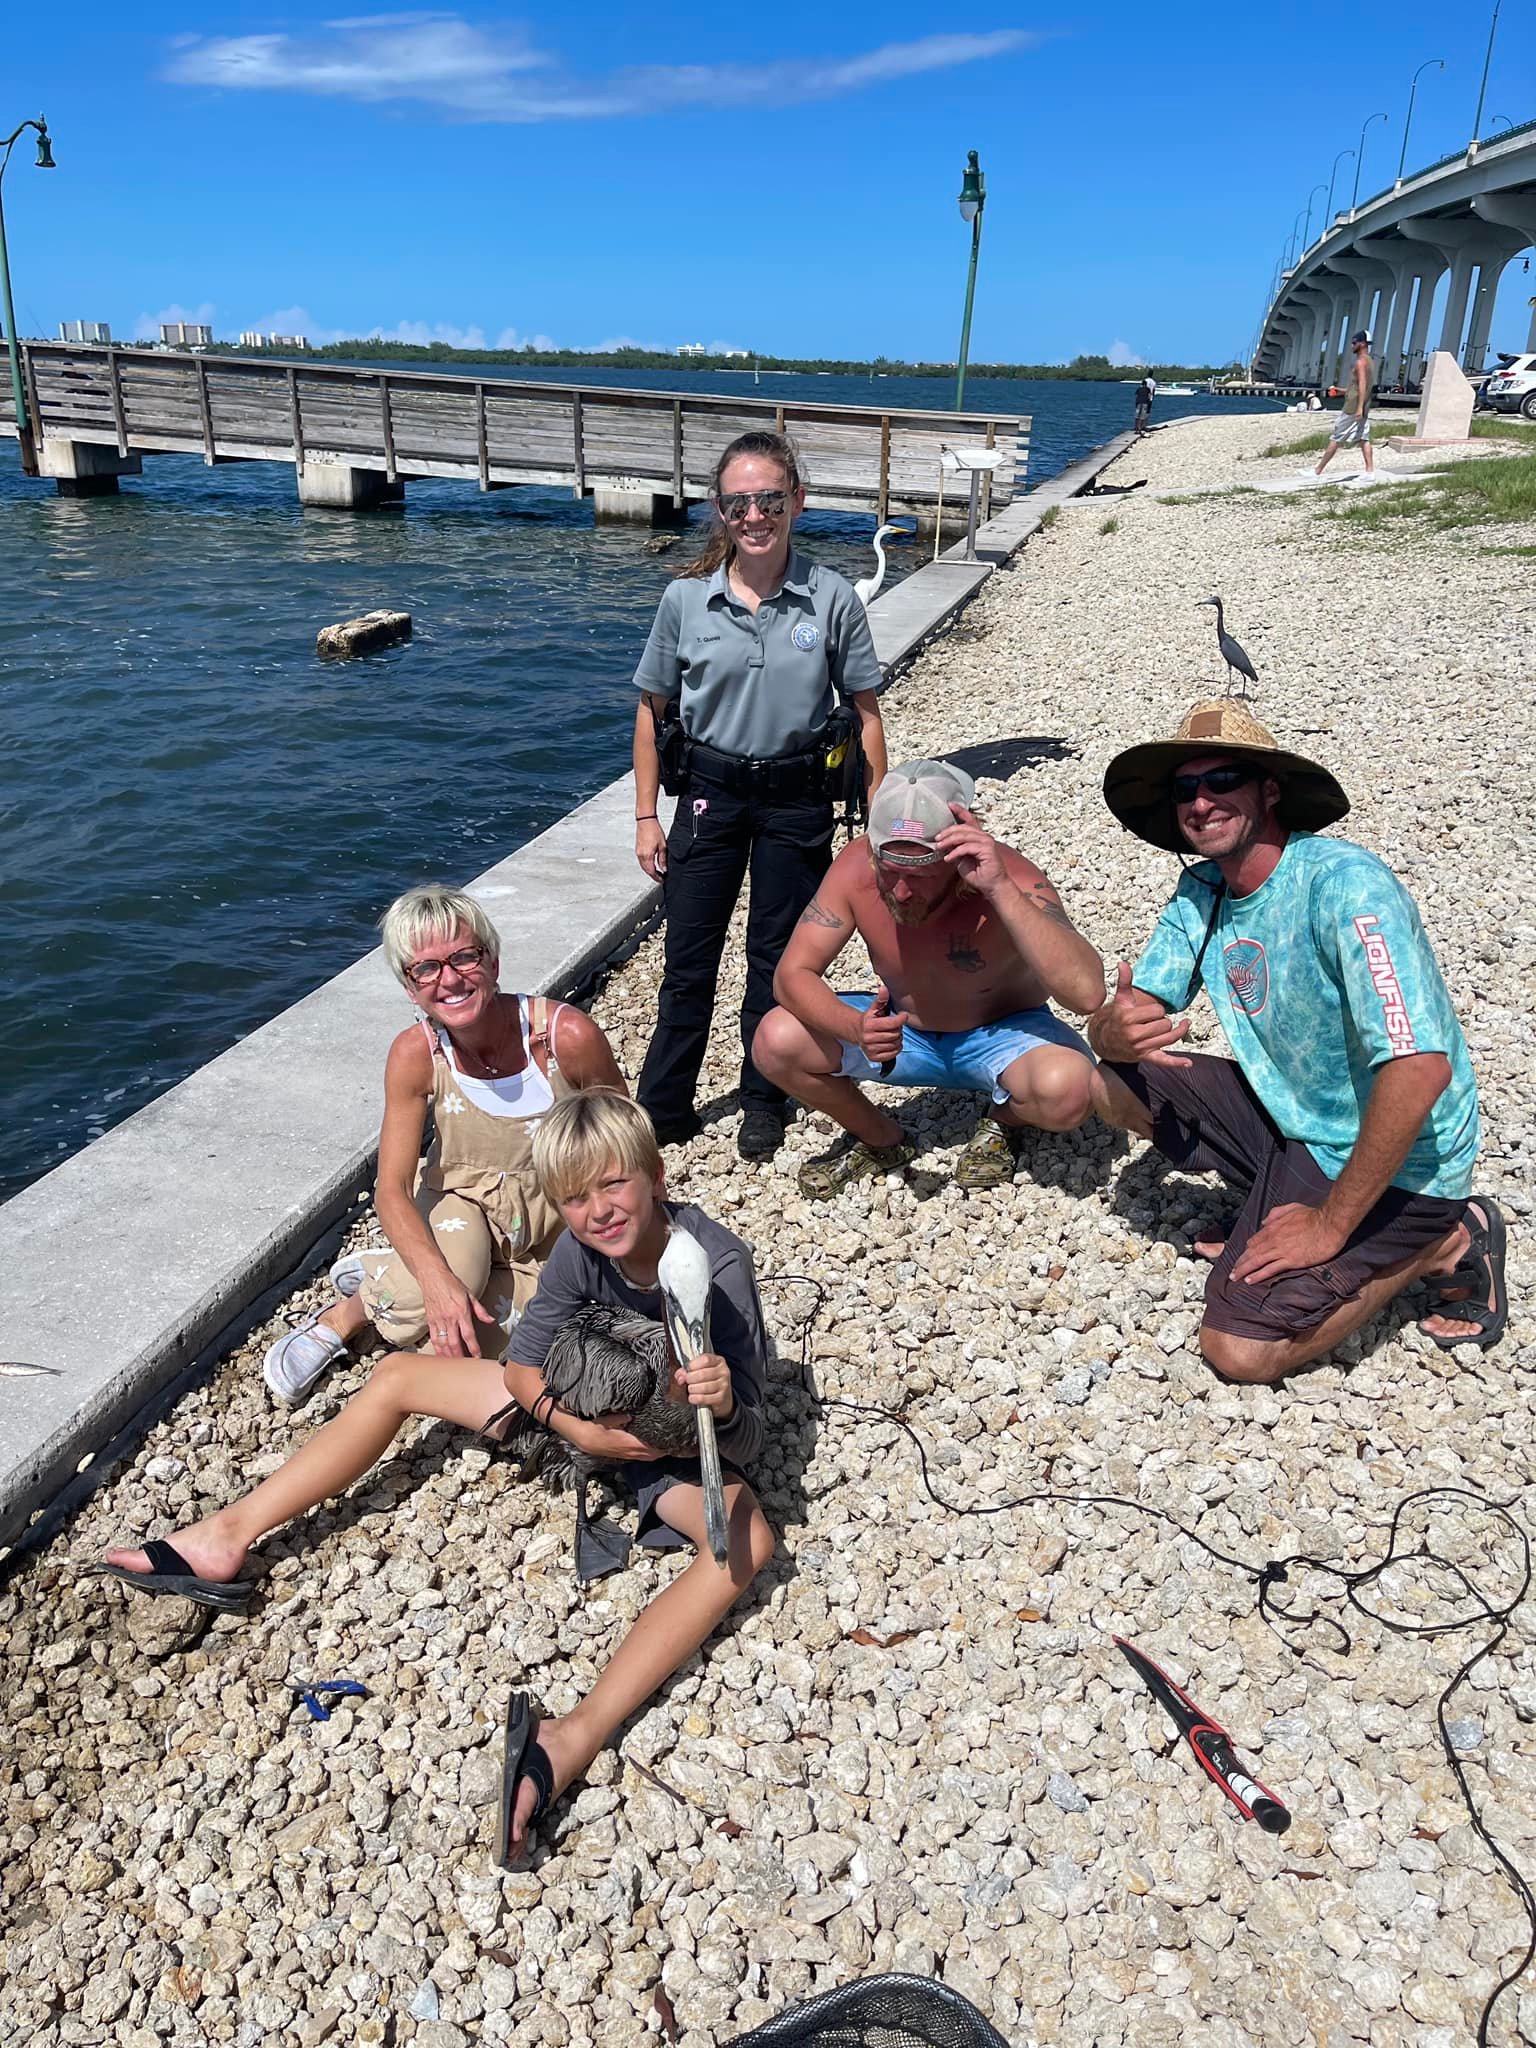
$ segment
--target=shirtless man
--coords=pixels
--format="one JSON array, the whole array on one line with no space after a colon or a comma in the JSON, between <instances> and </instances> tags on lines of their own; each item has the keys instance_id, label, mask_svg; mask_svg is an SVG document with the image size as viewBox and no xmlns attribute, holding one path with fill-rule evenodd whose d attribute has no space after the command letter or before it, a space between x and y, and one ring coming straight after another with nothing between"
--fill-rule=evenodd
<instances>
[{"instance_id":1,"label":"shirtless man","mask_svg":"<svg viewBox=\"0 0 1536 2048\"><path fill-rule=\"evenodd\" d=\"M801 1190L824 1199L855 1180L898 1169L916 1154L900 1123L860 1092L859 1081L987 1092L994 1122L966 1149L955 1174L962 1186L993 1186L1011 1177L1021 1128L1074 1129L1090 1112L1093 1064L1084 1041L1046 1007L1053 998L1078 1015L1098 1009L1104 998L1102 959L1071 924L1054 887L1037 865L988 836L968 809L975 796L972 778L946 763L921 760L890 772L872 799L868 831L839 854L795 929L774 978L778 1007L766 1015L754 1039L753 1058L759 1069L804 1105L827 1112L849 1135L832 1153L801 1168ZM856 933L865 943L879 983L872 994L839 994L827 985L826 971Z\"/></svg>"}]
</instances>

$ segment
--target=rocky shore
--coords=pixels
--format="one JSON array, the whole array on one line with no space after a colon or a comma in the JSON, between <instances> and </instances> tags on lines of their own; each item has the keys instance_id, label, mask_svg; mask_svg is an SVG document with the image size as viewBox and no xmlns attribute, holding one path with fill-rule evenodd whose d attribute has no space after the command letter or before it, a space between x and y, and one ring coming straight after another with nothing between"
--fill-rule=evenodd
<instances>
[{"instance_id":1,"label":"rocky shore","mask_svg":"<svg viewBox=\"0 0 1536 2048\"><path fill-rule=\"evenodd\" d=\"M1530 1484L1536 1403L1531 1222L1536 1110L1530 773L1536 604L1527 562L1468 534L1386 545L1318 515L1318 496L1210 495L1299 466L1262 450L1313 425L1273 415L1186 422L1133 448L1105 478L1145 490L1072 502L887 697L893 759L1023 735L1062 743L983 792L987 824L1040 859L1105 957L1133 957L1174 880L1173 863L1115 828L1098 794L1108 756L1224 685L1206 598L1217 590L1262 679L1257 714L1336 770L1356 801L1348 831L1392 862L1415 893L1465 1025L1484 1096L1483 1188L1510 1214L1512 1328L1496 1352L1443 1354L1395 1312L1323 1367L1273 1391L1221 1387L1192 1348L1205 1269L1191 1250L1222 1198L1097 1128L1028 1143L1011 1187L967 1195L948 1178L978 1105L912 1097L920 1171L820 1206L798 1197L794 1170L831 1132L801 1123L777 1161L743 1168L729 1111L676 1159L671 1183L755 1243L778 1355L761 1492L782 1547L753 1597L558 1810L525 1874L503 1876L489 1858L503 1707L513 1685L563 1711L675 1565L647 1557L583 1598L569 1568L570 1513L458 1433L428 1426L342 1500L264 1544L251 1616L212 1622L76 1575L113 1538L169 1532L275 1466L366 1373L333 1375L297 1415L274 1410L259 1379L269 1325L186 1400L0 1597L6 1742L0 2015L15 2040L54 2044L625 2044L654 2036L706 2048L827 1987L880 1969L943 1976L1014 2042L1081 2048L1458 2048L1527 1935L1514 1895L1470 1825L1436 1730L1436 1697L1493 1629L1405 1640L1375 1616L1433 1622L1470 1605L1443 1572L1409 1561L1340 1610L1331 1583L1299 1569L1275 1598L1343 1615L1350 1647L1321 1625L1282 1637L1256 1615L1254 1581L1134 1506L1007 1502L1027 1493L1118 1494L1175 1517L1231 1557L1372 1563L1403 1495L1433 1485L1510 1498ZM1506 1854L1536 1872L1536 1653L1529 1607L1446 1709L1469 1789ZM1281 1839L1246 1824L1199 1773L1109 1640L1126 1634L1185 1681L1296 1817ZM1519 1581L1507 1537L1469 1502L1445 1499L1408 1526L1497 1592ZM633 1076L648 1034L660 964L654 940L611 977L594 1006ZM317 1724L293 1700L294 1681L346 1675L369 1689ZM1504 2000L1493 2040L1536 2039L1536 1981ZM722 1021L703 1092L725 1098L740 1050ZM839 1401L897 1410L922 1439L935 1499L902 1432ZM319 1303L321 1283L284 1306L280 1323Z\"/></svg>"}]
</instances>

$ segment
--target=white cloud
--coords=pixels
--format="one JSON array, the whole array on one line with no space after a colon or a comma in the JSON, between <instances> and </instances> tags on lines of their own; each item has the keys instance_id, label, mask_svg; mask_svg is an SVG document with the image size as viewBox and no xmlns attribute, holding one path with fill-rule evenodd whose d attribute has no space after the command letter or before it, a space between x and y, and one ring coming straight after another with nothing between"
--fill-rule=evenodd
<instances>
[{"instance_id":1,"label":"white cloud","mask_svg":"<svg viewBox=\"0 0 1536 2048\"><path fill-rule=\"evenodd\" d=\"M482 350L486 347L485 331L479 324L472 324L466 327L444 322L430 323L418 320L401 320L391 329L371 328L367 338L401 342L421 346L442 343L455 349Z\"/></svg>"},{"instance_id":2,"label":"white cloud","mask_svg":"<svg viewBox=\"0 0 1536 2048\"><path fill-rule=\"evenodd\" d=\"M213 325L216 309L212 302L203 302L194 307L174 303L153 313L141 313L134 322L134 339L158 341L161 324L183 323Z\"/></svg>"},{"instance_id":3,"label":"white cloud","mask_svg":"<svg viewBox=\"0 0 1536 2048\"><path fill-rule=\"evenodd\" d=\"M1110 346L1107 352L1108 362L1114 367L1130 367L1143 365L1146 359L1126 341L1117 339Z\"/></svg>"},{"instance_id":4,"label":"white cloud","mask_svg":"<svg viewBox=\"0 0 1536 2048\"><path fill-rule=\"evenodd\" d=\"M337 19L309 38L280 33L175 40L165 75L173 82L238 90L295 92L368 103L423 102L456 119L514 123L654 114L678 106L782 105L830 98L897 79L1002 57L1040 43L1035 32L1011 29L929 36L840 59L801 57L763 65L719 64L659 65L620 70L588 81L566 73L520 29L485 30L449 13L406 13Z\"/></svg>"},{"instance_id":5,"label":"white cloud","mask_svg":"<svg viewBox=\"0 0 1536 2048\"><path fill-rule=\"evenodd\" d=\"M522 335L515 327L509 326L499 330L494 346L499 351L507 351L525 348L543 351L554 350L561 345L544 333Z\"/></svg>"}]
</instances>

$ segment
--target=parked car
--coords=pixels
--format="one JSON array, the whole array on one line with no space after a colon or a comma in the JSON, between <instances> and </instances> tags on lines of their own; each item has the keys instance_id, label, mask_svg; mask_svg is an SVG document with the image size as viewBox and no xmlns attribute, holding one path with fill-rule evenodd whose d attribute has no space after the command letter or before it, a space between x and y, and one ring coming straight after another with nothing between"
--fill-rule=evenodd
<instances>
[{"instance_id":1,"label":"parked car","mask_svg":"<svg viewBox=\"0 0 1536 2048\"><path fill-rule=\"evenodd\" d=\"M1501 366L1487 381L1483 388L1482 401L1501 413L1518 413L1536 422L1536 352L1502 357Z\"/></svg>"}]
</instances>

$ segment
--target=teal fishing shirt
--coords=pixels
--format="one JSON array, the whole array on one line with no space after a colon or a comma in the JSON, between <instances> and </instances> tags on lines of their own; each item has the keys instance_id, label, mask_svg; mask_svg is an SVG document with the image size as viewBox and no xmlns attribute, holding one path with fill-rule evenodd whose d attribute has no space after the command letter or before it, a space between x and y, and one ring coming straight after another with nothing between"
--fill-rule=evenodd
<instances>
[{"instance_id":1,"label":"teal fishing shirt","mask_svg":"<svg viewBox=\"0 0 1536 2048\"><path fill-rule=\"evenodd\" d=\"M1349 841L1295 832L1266 883L1242 898L1224 892L1197 977L1195 964L1210 920L1218 868L1204 861L1187 871L1135 967L1133 985L1179 1011L1203 983L1245 1078L1284 1137L1304 1143L1323 1172L1335 1180L1352 1153L1377 1069L1393 1058L1439 1052L1449 1060L1452 1075L1392 1183L1396 1187L1453 1200L1467 1196L1479 1140L1478 1093L1466 1044L1413 898L1382 860Z\"/></svg>"}]
</instances>

